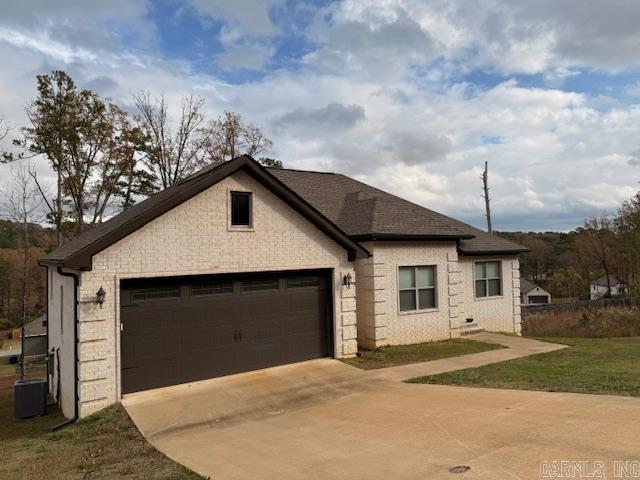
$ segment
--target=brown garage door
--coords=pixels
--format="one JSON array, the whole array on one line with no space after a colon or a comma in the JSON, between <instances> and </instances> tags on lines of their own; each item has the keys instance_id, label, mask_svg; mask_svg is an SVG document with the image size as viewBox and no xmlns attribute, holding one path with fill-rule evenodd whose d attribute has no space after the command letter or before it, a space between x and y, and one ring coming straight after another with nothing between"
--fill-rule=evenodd
<instances>
[{"instance_id":1,"label":"brown garage door","mask_svg":"<svg viewBox=\"0 0 640 480\"><path fill-rule=\"evenodd\" d=\"M121 311L122 391L127 393L327 356L332 350L331 328L332 322L330 288L330 277L328 272L313 272L194 277L123 281L121 287Z\"/></svg>"}]
</instances>

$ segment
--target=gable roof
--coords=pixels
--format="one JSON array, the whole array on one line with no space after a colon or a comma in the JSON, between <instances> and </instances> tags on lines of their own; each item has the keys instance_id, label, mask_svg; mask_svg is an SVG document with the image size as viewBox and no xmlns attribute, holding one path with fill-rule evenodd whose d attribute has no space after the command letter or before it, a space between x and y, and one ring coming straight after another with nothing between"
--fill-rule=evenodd
<instances>
[{"instance_id":1,"label":"gable roof","mask_svg":"<svg viewBox=\"0 0 640 480\"><path fill-rule=\"evenodd\" d=\"M50 253L41 259L41 263L57 265L80 270L91 270L93 256L163 214L236 172L242 170L249 174L313 223L318 228L347 250L351 259L369 256L368 252L356 242L349 237L311 205L272 175L249 156L240 156L228 162L206 168L178 183L148 198L90 230L83 233Z\"/></svg>"},{"instance_id":2,"label":"gable roof","mask_svg":"<svg viewBox=\"0 0 640 480\"><path fill-rule=\"evenodd\" d=\"M531 291L538 287L539 286L526 279L522 278L520 280L520 288L521 294L527 294Z\"/></svg>"},{"instance_id":3,"label":"gable roof","mask_svg":"<svg viewBox=\"0 0 640 480\"><path fill-rule=\"evenodd\" d=\"M93 256L158 217L239 170L245 171L300 213L349 252L349 259L366 257L370 254L357 242L368 240L455 240L462 255L517 254L528 250L510 241L487 233L451 218L375 188L341 174L315 172L263 167L250 157L245 155L222 164L206 167L169 188L159 192L70 241L42 258L41 263L82 270L91 270Z\"/></svg>"},{"instance_id":4,"label":"gable roof","mask_svg":"<svg viewBox=\"0 0 640 480\"><path fill-rule=\"evenodd\" d=\"M453 239L458 241L458 247L461 253L471 255L502 254L514 254L528 251L527 249L508 240L489 234L464 223L398 197L341 174L269 168L270 172L320 211L352 238L359 241L372 240L407 240L412 239L439 240Z\"/></svg>"}]
</instances>

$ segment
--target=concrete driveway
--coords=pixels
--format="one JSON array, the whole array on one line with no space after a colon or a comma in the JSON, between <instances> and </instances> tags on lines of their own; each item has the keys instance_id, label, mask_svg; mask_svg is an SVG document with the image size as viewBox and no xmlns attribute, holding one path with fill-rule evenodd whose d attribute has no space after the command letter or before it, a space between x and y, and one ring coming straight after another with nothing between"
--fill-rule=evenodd
<instances>
[{"instance_id":1,"label":"concrete driveway","mask_svg":"<svg viewBox=\"0 0 640 480\"><path fill-rule=\"evenodd\" d=\"M371 376L335 360L324 359L130 395L123 402L137 426L153 445L170 457L197 472L215 479L431 479L448 478L479 479L540 478L540 463L544 461L604 461L611 479L614 460L640 460L640 399L620 397L407 384ZM459 464L471 467L465 474L452 474L448 469Z\"/></svg>"}]
</instances>

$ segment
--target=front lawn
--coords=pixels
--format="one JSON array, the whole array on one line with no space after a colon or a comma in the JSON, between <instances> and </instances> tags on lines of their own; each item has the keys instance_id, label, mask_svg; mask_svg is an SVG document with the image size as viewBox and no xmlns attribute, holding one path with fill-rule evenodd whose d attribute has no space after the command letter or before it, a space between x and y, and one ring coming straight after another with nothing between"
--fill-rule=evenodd
<instances>
[{"instance_id":1,"label":"front lawn","mask_svg":"<svg viewBox=\"0 0 640 480\"><path fill-rule=\"evenodd\" d=\"M408 381L412 383L459 385L479 387L555 391L597 394L609 394L629 396L640 396L640 336L620 338L546 338L542 340L570 345L569 348L475 368L436 375L415 378Z\"/></svg>"},{"instance_id":2,"label":"front lawn","mask_svg":"<svg viewBox=\"0 0 640 480\"><path fill-rule=\"evenodd\" d=\"M98 413L55 432L50 432L50 427L64 420L58 409L52 408L47 415L24 420L14 420L13 415L13 383L16 378L16 366L2 365L0 369L0 463L0 480L35 478L86 479L128 478L133 479L198 479L202 478L164 456L145 441L120 405L110 407Z\"/></svg>"},{"instance_id":3,"label":"front lawn","mask_svg":"<svg viewBox=\"0 0 640 480\"><path fill-rule=\"evenodd\" d=\"M342 360L346 363L365 370L378 369L428 361L503 348L507 348L501 345L482 342L459 338L435 342L431 342L409 345L384 347L374 350L367 350L361 351L359 356Z\"/></svg>"}]
</instances>

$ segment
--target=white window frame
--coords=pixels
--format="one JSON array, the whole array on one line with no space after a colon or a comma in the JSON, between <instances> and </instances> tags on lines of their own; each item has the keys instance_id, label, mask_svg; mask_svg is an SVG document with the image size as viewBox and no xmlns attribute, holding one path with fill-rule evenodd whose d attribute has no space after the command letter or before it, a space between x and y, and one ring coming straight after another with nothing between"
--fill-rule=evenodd
<instances>
[{"instance_id":1,"label":"white window frame","mask_svg":"<svg viewBox=\"0 0 640 480\"><path fill-rule=\"evenodd\" d=\"M472 277L474 293L474 300L479 300L496 299L504 297L504 280L502 260L489 259L487 260L478 260L473 262ZM477 279L480 280L484 280L485 282L487 295L480 297L477 295L476 286L476 279L475 275L476 269L476 263L498 263L500 271L500 278L491 278ZM489 295L488 281L492 279L494 280L496 279L500 279L500 295Z\"/></svg>"},{"instance_id":2,"label":"white window frame","mask_svg":"<svg viewBox=\"0 0 640 480\"><path fill-rule=\"evenodd\" d=\"M397 289L397 307L399 315L409 315L419 313L439 311L438 292L438 270L437 265L431 265L399 265L397 269L397 277L396 281ZM417 284L417 275L415 271L419 268L433 268L434 274L434 287L419 288ZM400 268L413 268L416 281L416 286L412 289L400 289ZM401 310L400 301L400 291L414 290L416 297L416 309L410 310ZM425 290L428 289L434 289L434 307L430 307L419 309L419 290Z\"/></svg>"}]
</instances>

